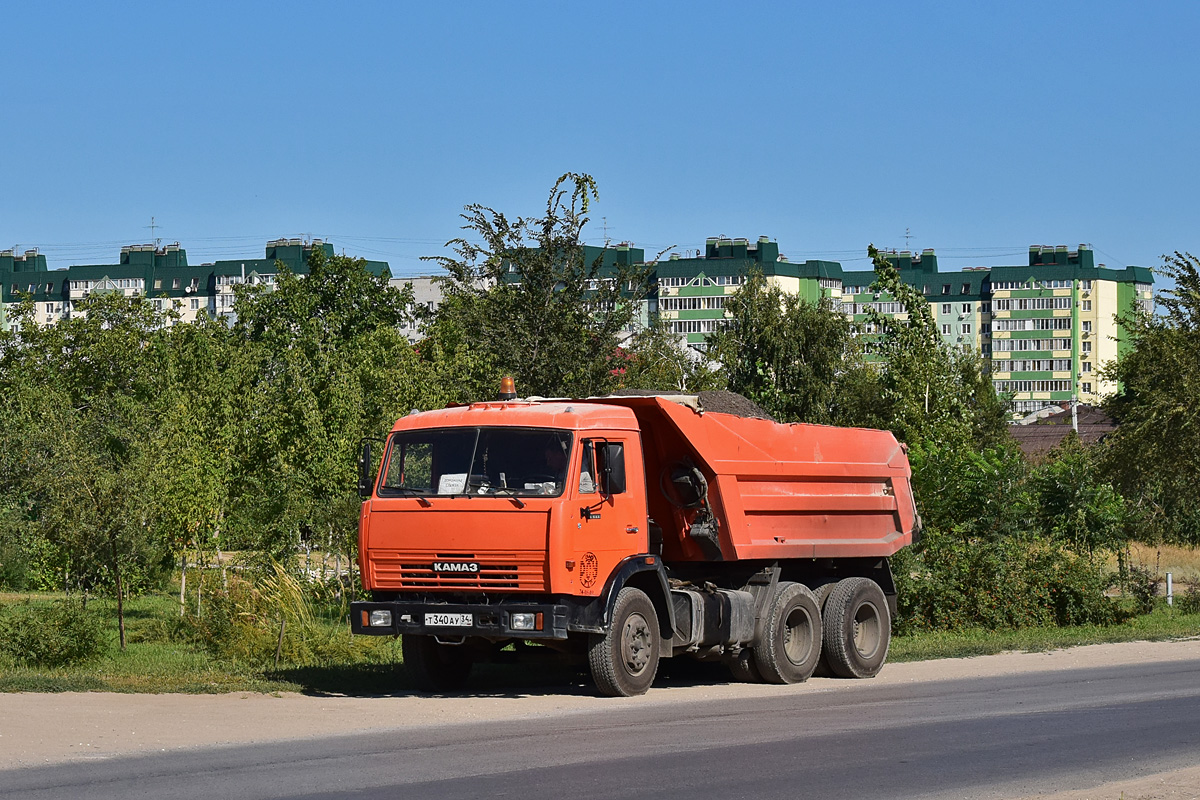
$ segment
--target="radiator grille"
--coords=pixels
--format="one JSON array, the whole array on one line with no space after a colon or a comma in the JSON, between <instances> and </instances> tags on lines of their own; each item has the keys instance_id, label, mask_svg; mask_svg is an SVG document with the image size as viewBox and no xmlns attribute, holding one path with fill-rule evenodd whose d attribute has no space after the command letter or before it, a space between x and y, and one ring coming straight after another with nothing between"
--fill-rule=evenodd
<instances>
[{"instance_id":1,"label":"radiator grille","mask_svg":"<svg viewBox=\"0 0 1200 800\"><path fill-rule=\"evenodd\" d=\"M545 552L529 552L446 553L431 551L372 551L373 586L382 589L417 589L545 591L548 583ZM479 573L440 573L433 570L434 561L475 562L479 564Z\"/></svg>"}]
</instances>

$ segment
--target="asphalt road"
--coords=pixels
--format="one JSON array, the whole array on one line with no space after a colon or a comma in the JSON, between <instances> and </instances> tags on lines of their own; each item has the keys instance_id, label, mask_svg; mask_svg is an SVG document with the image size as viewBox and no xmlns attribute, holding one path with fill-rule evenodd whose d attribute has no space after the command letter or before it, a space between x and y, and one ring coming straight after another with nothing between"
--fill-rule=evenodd
<instances>
[{"instance_id":1,"label":"asphalt road","mask_svg":"<svg viewBox=\"0 0 1200 800\"><path fill-rule=\"evenodd\" d=\"M96 798L420 798L430 800L489 797L546 798L804 798L1003 798L1074 789L1200 764L1200 659L1060 672L876 687L848 693L820 693L793 686L772 697L684 703L471 725L462 724L256 746L206 749L0 772L0 798Z\"/></svg>"}]
</instances>

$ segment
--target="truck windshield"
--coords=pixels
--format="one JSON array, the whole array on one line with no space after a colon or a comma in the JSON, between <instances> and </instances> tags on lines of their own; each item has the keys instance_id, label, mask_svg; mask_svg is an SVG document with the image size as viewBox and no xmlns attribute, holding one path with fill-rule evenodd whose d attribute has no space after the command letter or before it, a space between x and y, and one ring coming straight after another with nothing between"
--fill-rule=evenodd
<instances>
[{"instance_id":1,"label":"truck windshield","mask_svg":"<svg viewBox=\"0 0 1200 800\"><path fill-rule=\"evenodd\" d=\"M402 431L391 436L380 490L380 496L425 495L479 495L560 496L565 488L572 438L571 432L544 429L484 427Z\"/></svg>"}]
</instances>

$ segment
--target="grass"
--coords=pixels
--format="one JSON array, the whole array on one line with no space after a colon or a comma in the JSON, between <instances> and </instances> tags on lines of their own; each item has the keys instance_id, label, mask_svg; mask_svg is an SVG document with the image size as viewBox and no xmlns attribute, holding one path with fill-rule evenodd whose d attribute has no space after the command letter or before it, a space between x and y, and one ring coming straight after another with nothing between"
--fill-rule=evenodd
<instances>
[{"instance_id":1,"label":"grass","mask_svg":"<svg viewBox=\"0 0 1200 800\"><path fill-rule=\"evenodd\" d=\"M1171 572L1178 591L1185 585L1200 585L1200 548L1190 548L1168 545L1149 545L1134 543L1129 548L1130 564L1147 568L1161 578L1166 572Z\"/></svg>"},{"instance_id":2,"label":"grass","mask_svg":"<svg viewBox=\"0 0 1200 800\"><path fill-rule=\"evenodd\" d=\"M892 662L917 661L941 658L956 658L986 655L1009 651L1040 652L1082 645L1133 641L1157 641L1200 637L1200 614L1182 614L1161 603L1151 614L1134 617L1124 623L1108 626L1051 627L993 631L980 629L949 632L945 631L927 632L893 638L888 658Z\"/></svg>"},{"instance_id":3,"label":"grass","mask_svg":"<svg viewBox=\"0 0 1200 800\"><path fill-rule=\"evenodd\" d=\"M289 663L285 657L276 670L270 659L249 662L216 657L198 646L171 637L172 625L179 613L177 597L166 593L131 599L126 605L128 649L120 651L112 602L93 600L89 605L103 614L107 640L101 656L87 663L54 669L0 663L0 692L103 691L141 693L301 692L315 694L374 695L412 692L413 688L400 666L399 646L393 639L373 639L368 648L334 650L334 655L308 655L303 663ZM889 660L896 662L984 655L1007 651L1044 651L1079 645L1140 640L1164 640L1200 636L1200 614L1185 615L1160 603L1153 613L1110 627L1045 628L998 631L931 632L893 638ZM481 665L476 684L496 693L531 690L577 692L582 681L578 670L552 663L542 665L518 664ZM334 613L319 620L313 635L319 639L348 637L348 625ZM0 594L0 604L23 602L49 606L58 595ZM687 666L670 660L663 669L673 679L689 680Z\"/></svg>"}]
</instances>

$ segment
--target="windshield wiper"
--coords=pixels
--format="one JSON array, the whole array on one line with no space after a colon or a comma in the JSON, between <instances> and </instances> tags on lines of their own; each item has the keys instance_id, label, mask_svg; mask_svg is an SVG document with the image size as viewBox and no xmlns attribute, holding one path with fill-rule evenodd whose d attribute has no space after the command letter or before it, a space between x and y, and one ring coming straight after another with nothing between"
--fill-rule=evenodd
<instances>
[{"instance_id":1,"label":"windshield wiper","mask_svg":"<svg viewBox=\"0 0 1200 800\"><path fill-rule=\"evenodd\" d=\"M518 497L515 494L511 488L506 487L503 487L492 490L493 496L500 495L508 497L519 508L524 508L527 504Z\"/></svg>"}]
</instances>

